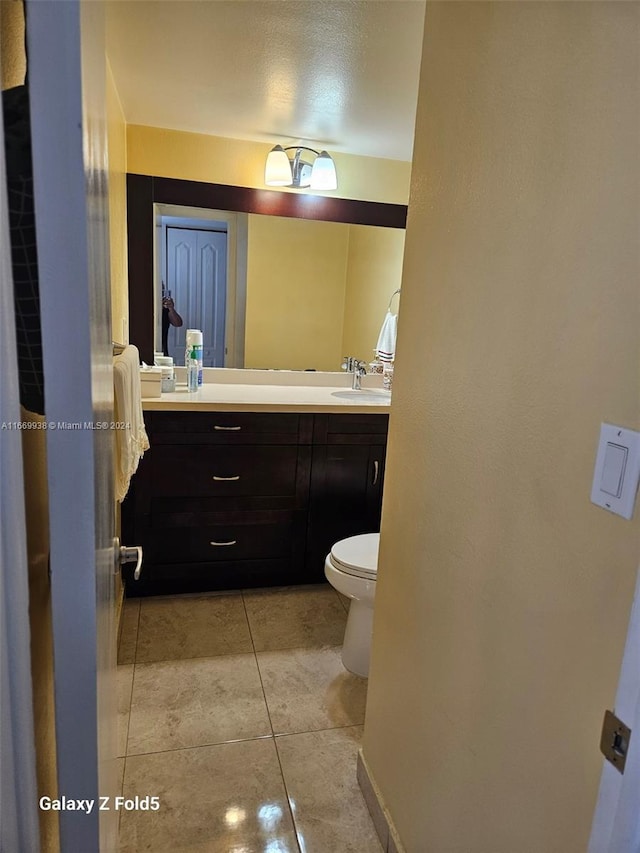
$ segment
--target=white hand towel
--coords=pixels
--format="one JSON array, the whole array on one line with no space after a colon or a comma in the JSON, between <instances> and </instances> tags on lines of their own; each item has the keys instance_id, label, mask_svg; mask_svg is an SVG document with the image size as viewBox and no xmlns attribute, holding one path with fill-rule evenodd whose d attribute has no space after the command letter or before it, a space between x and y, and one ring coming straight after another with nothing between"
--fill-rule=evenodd
<instances>
[{"instance_id":1,"label":"white hand towel","mask_svg":"<svg viewBox=\"0 0 640 853\"><path fill-rule=\"evenodd\" d=\"M382 325L376 347L376 355L379 360L385 362L390 362L394 360L395 355L397 332L397 315L393 314L388 310Z\"/></svg>"},{"instance_id":2,"label":"white hand towel","mask_svg":"<svg viewBox=\"0 0 640 853\"><path fill-rule=\"evenodd\" d=\"M150 446L144 424L142 408L139 369L139 352L135 346L129 344L121 354L114 359L113 367L114 379L114 409L115 419L118 425L124 424L124 428L115 430L115 488L116 498L119 502L123 501L129 488L131 478L137 469L141 456Z\"/></svg>"}]
</instances>

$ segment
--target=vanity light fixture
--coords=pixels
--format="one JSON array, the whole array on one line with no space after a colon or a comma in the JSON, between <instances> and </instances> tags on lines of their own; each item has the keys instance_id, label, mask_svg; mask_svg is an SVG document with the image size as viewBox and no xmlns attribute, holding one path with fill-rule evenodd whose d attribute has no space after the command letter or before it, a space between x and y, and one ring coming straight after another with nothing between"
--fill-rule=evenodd
<instances>
[{"instance_id":1,"label":"vanity light fixture","mask_svg":"<svg viewBox=\"0 0 640 853\"><path fill-rule=\"evenodd\" d=\"M301 145L284 147L277 145L268 153L265 169L265 184L272 186L284 186L298 188L309 187L313 190L333 190L337 188L337 179L334 161L325 150L319 151ZM309 152L315 156L312 164L303 158L303 152ZM291 159L287 153L290 151L295 152Z\"/></svg>"}]
</instances>

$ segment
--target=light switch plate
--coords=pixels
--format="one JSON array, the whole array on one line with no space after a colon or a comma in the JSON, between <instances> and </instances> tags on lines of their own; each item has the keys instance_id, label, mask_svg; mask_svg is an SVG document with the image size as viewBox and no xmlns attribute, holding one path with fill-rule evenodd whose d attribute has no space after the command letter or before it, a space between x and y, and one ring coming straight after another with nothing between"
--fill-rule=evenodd
<instances>
[{"instance_id":1,"label":"light switch plate","mask_svg":"<svg viewBox=\"0 0 640 853\"><path fill-rule=\"evenodd\" d=\"M632 518L640 475L640 432L613 425L602 423L595 466L591 497L593 503L627 519Z\"/></svg>"}]
</instances>

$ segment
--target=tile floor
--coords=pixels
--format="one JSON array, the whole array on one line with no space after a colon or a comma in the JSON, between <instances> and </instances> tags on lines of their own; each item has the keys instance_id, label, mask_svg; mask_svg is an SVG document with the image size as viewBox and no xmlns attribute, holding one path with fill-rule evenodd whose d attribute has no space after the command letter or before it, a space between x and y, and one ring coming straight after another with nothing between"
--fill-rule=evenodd
<instances>
[{"instance_id":1,"label":"tile floor","mask_svg":"<svg viewBox=\"0 0 640 853\"><path fill-rule=\"evenodd\" d=\"M133 599L125 603L119 648L118 683L118 750L124 797L159 796L160 811L122 811L120 823L120 853L164 852L187 853L381 853L381 847L356 780L356 756L364 721L367 681L345 671L339 656L348 602L327 585L192 596Z\"/></svg>"}]
</instances>

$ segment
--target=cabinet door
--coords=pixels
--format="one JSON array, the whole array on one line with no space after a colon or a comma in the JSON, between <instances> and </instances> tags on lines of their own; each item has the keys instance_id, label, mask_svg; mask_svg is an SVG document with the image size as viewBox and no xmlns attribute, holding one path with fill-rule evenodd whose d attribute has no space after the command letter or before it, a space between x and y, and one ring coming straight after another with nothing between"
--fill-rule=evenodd
<instances>
[{"instance_id":1,"label":"cabinet door","mask_svg":"<svg viewBox=\"0 0 640 853\"><path fill-rule=\"evenodd\" d=\"M313 450L306 569L307 573L319 581L324 578L324 560L332 545L341 539L360 534L379 531L385 454L385 447L378 445L345 444L317 445Z\"/></svg>"}]
</instances>

